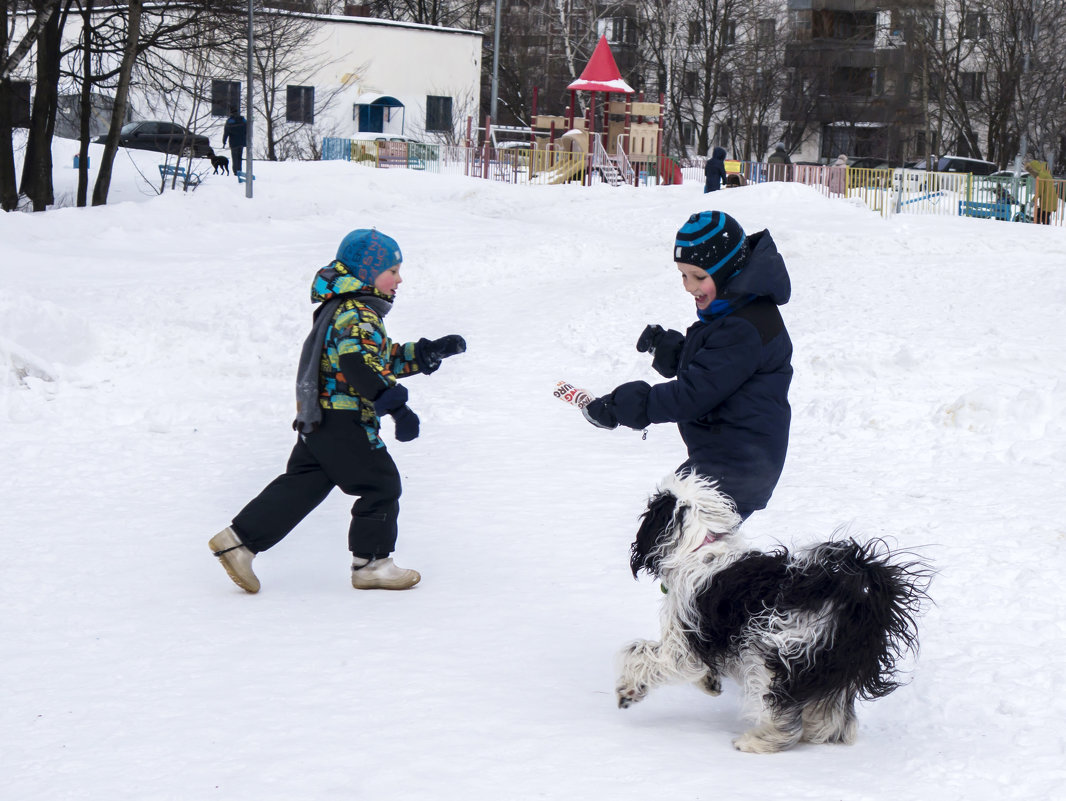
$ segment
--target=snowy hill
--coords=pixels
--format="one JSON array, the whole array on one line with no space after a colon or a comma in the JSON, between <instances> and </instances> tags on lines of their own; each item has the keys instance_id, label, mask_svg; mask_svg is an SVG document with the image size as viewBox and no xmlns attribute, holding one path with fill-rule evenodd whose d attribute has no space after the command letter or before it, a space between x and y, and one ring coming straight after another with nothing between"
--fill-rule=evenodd
<instances>
[{"instance_id":1,"label":"snowy hill","mask_svg":"<svg viewBox=\"0 0 1066 801\"><path fill-rule=\"evenodd\" d=\"M0 503L0 624L3 797L12 801L190 799L786 799L1061 799L1066 778L1066 642L1061 578L1066 550L1062 475L1066 472L1066 236L1061 229L954 218L880 218L861 207L780 182L704 196L696 185L655 189L530 187L329 163L259 163L253 201L235 179L211 176L197 191L153 197L133 167L151 175L157 156L132 153L119 161L112 206L0 216ZM734 686L715 700L688 686L659 690L630 711L614 705L614 654L631 639L658 636L658 585L629 576L627 550L648 492L685 457L676 429L597 431L550 393L560 378L602 393L627 380L658 378L632 345L647 322L684 329L695 317L669 252L676 227L712 202L753 231L768 227L790 267L794 299L782 310L795 344L789 460L770 506L745 525L758 545L813 543L843 525L856 538L881 537L925 555L939 570L909 686L859 710L860 736L854 747L806 746L765 758L733 751L729 740L743 729ZM375 225L404 248L404 283L387 327L395 340L463 333L470 350L408 385L423 435L412 443L388 443L405 479L397 562L423 572L423 583L410 593L358 592L350 588L346 540L349 499L336 492L281 544L255 561L264 590L252 597L235 588L209 554L206 541L282 468L292 443L294 366L310 322L309 282L350 229ZM56 168L59 192L71 192L73 169ZM57 142L55 163L69 165L73 144Z\"/></svg>"}]
</instances>

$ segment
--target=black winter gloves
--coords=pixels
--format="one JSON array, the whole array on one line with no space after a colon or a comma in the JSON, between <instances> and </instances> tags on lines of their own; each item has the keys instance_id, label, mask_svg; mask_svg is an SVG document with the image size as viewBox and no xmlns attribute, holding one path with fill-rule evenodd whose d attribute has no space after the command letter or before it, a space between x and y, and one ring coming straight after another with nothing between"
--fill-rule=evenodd
<instances>
[{"instance_id":1,"label":"black winter gloves","mask_svg":"<svg viewBox=\"0 0 1066 801\"><path fill-rule=\"evenodd\" d=\"M466 351L466 343L463 337L456 334L451 334L435 340L421 339L416 343L416 359L423 373L429 374L438 369L443 359Z\"/></svg>"},{"instance_id":2,"label":"black winter gloves","mask_svg":"<svg viewBox=\"0 0 1066 801\"><path fill-rule=\"evenodd\" d=\"M647 352L654 353L656 348L659 344L666 332L660 325L647 325L641 334L636 344L636 350L642 353Z\"/></svg>"},{"instance_id":3,"label":"black winter gloves","mask_svg":"<svg viewBox=\"0 0 1066 801\"><path fill-rule=\"evenodd\" d=\"M594 400L583 408L582 412L586 420L597 427L610 430L616 428L618 423L613 407L613 399L610 394Z\"/></svg>"},{"instance_id":4,"label":"black winter gloves","mask_svg":"<svg viewBox=\"0 0 1066 801\"><path fill-rule=\"evenodd\" d=\"M405 405L408 399L408 389L399 383L387 388L380 393L374 401L375 412L380 416L393 413Z\"/></svg>"},{"instance_id":5,"label":"black winter gloves","mask_svg":"<svg viewBox=\"0 0 1066 801\"><path fill-rule=\"evenodd\" d=\"M650 423L647 407L651 387L644 381L633 381L619 386L612 393L596 399L583 408L583 414L588 421L599 428L613 429L620 425L639 430L646 428Z\"/></svg>"},{"instance_id":6,"label":"black winter gloves","mask_svg":"<svg viewBox=\"0 0 1066 801\"><path fill-rule=\"evenodd\" d=\"M407 442L413 440L419 436L419 418L408 405L403 405L399 409L392 413L394 421L396 439L401 442Z\"/></svg>"},{"instance_id":7,"label":"black winter gloves","mask_svg":"<svg viewBox=\"0 0 1066 801\"><path fill-rule=\"evenodd\" d=\"M636 342L636 348L638 352L645 352L653 354L653 368L661 375L667 378L675 378L684 340L684 335L677 331L664 329L658 325L647 325Z\"/></svg>"},{"instance_id":8,"label":"black winter gloves","mask_svg":"<svg viewBox=\"0 0 1066 801\"><path fill-rule=\"evenodd\" d=\"M401 442L407 442L419 437L419 418L406 404L408 397L408 392L405 386L397 384L384 390L374 401L375 410L379 417L389 413L394 419L396 439Z\"/></svg>"}]
</instances>

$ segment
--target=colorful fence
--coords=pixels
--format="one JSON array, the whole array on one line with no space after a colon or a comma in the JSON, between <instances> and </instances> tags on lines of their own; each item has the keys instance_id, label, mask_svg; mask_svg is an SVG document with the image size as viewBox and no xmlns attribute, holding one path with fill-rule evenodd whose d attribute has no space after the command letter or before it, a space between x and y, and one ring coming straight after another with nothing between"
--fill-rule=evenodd
<instances>
[{"instance_id":1,"label":"colorful fence","mask_svg":"<svg viewBox=\"0 0 1066 801\"><path fill-rule=\"evenodd\" d=\"M730 171L742 185L772 181L797 182L813 188L825 196L858 199L869 208L885 217L897 214L959 216L1015 222L1038 222L1066 228L1066 180L1038 180L1028 176L979 176L900 169L861 169L812 165L771 165L754 162L730 162ZM473 148L449 145L325 138L322 151L324 160L342 159L368 167L411 169L526 185L618 183L615 176L584 153L554 152L528 148ZM663 157L659 163L637 164L633 184L677 183L684 180L703 185L705 158L687 159L677 163Z\"/></svg>"},{"instance_id":2,"label":"colorful fence","mask_svg":"<svg viewBox=\"0 0 1066 801\"><path fill-rule=\"evenodd\" d=\"M618 184L618 171L582 152L550 151L528 148L507 148L489 149L447 145L327 138L323 140L322 160L346 160L360 165L378 168L404 168L530 185L543 185L565 183L589 186L604 183ZM678 182L681 172L671 160L663 158L659 165L652 163L633 164L632 182L638 184ZM661 181L656 173L657 166L663 171Z\"/></svg>"},{"instance_id":3,"label":"colorful fence","mask_svg":"<svg viewBox=\"0 0 1066 801\"><path fill-rule=\"evenodd\" d=\"M1066 228L1066 180L1035 179L1024 172L1019 176L978 176L955 173L932 173L920 170L892 169L862 169L813 165L781 165L769 165L751 162L737 162L745 183L759 183L774 179L801 183L814 188L827 197L843 197L859 199L869 208L885 217L897 214L913 214L964 217L1020 222L1038 222ZM683 161L683 172L687 180L703 182L704 158Z\"/></svg>"}]
</instances>

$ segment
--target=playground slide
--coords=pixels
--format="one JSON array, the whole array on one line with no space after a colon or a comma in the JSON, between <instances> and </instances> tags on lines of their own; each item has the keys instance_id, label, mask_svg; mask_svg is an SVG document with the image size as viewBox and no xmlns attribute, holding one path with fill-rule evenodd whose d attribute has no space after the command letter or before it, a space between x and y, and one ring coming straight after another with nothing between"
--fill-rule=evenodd
<instances>
[{"instance_id":1,"label":"playground slide","mask_svg":"<svg viewBox=\"0 0 1066 801\"><path fill-rule=\"evenodd\" d=\"M563 183L571 179L576 178L582 173L585 168L584 160L568 162L550 171L539 173L538 177L550 184L556 184Z\"/></svg>"}]
</instances>

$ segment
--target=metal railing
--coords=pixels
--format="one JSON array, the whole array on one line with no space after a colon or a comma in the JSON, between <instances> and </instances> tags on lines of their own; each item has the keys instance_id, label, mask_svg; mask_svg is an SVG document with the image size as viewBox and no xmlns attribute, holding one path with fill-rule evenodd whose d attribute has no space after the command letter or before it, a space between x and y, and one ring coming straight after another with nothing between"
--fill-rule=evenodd
<instances>
[{"instance_id":1,"label":"metal railing","mask_svg":"<svg viewBox=\"0 0 1066 801\"><path fill-rule=\"evenodd\" d=\"M884 217L901 214L951 216L1021 222L1038 222L1066 228L1066 179L1035 179L1026 174L1018 176L980 176L901 169L862 169L816 165L772 165L756 162L738 162L737 174L745 185L775 180L805 184L826 197L859 199L870 209ZM591 153L526 148L504 148L328 138L323 141L322 159L341 159L376 168L402 168L528 185L617 183L638 184L634 168L618 147L619 156L609 156L600 145ZM703 185L705 157L679 161L684 180ZM642 171L658 165L643 165Z\"/></svg>"},{"instance_id":2,"label":"metal railing","mask_svg":"<svg viewBox=\"0 0 1066 801\"><path fill-rule=\"evenodd\" d=\"M884 217L900 214L951 216L1021 222L1042 222L1066 228L1066 179L1036 179L1024 173L1019 176L977 176L961 173L940 173L903 169L863 169L814 165L785 165L787 171L780 171L781 165L769 165L753 162L739 162L738 174L742 176L745 184L765 182L774 178L773 168L778 168L776 177L809 186L827 197L843 197L861 200L868 208ZM705 158L685 159L682 165L685 180L702 182Z\"/></svg>"}]
</instances>

